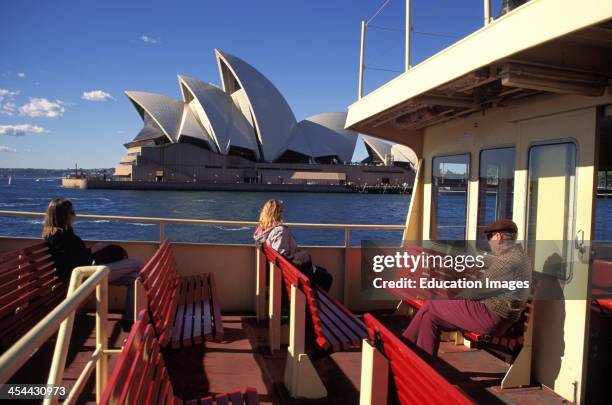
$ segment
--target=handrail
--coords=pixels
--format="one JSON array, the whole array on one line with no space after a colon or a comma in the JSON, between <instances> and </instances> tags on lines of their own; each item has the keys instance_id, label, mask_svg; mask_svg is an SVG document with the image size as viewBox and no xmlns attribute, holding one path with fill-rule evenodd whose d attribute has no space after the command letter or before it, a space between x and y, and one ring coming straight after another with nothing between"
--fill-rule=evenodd
<instances>
[{"instance_id":1,"label":"handrail","mask_svg":"<svg viewBox=\"0 0 612 405\"><path fill-rule=\"evenodd\" d=\"M108 296L108 280L109 268L105 266L87 266L76 268L71 274L71 285L77 287L65 299L5 352L0 358L0 384L6 383L9 379L30 357L66 320L72 316L76 310L91 294L95 289L97 298L96 321L97 359L96 392L98 399L102 392L106 383L108 354L104 352L107 342L101 338L106 337ZM75 278L82 279L86 274L88 278L78 287Z\"/></svg>"},{"instance_id":2,"label":"handrail","mask_svg":"<svg viewBox=\"0 0 612 405\"><path fill-rule=\"evenodd\" d=\"M87 214L79 214L78 219L97 220L136 221L163 224L171 223L176 224L208 225L247 226L256 226L259 224L255 221L208 220L176 218L148 217L124 216ZM365 224L309 223L284 223L289 226L299 228L310 228L359 229L386 230L403 230L406 225L387 225ZM0 210L0 215L5 216L44 217L44 213L40 212L12 211Z\"/></svg>"},{"instance_id":3,"label":"handrail","mask_svg":"<svg viewBox=\"0 0 612 405\"><path fill-rule=\"evenodd\" d=\"M63 403L70 404L76 401L93 370L93 364L96 364L96 392L98 400L106 384L108 369L108 363L106 355L108 344L107 320L108 316L108 280L102 279L101 284L97 286L96 291L97 308L96 313L96 349L79 377L73 386L68 397ZM63 378L64 371L71 338L75 315L75 310L61 323L58 333L47 384L54 385L60 384ZM83 283L83 279L96 272L90 267L78 267L72 273L68 289L67 296L71 296L79 286ZM51 405L57 403L57 398L46 398L42 404Z\"/></svg>"}]
</instances>

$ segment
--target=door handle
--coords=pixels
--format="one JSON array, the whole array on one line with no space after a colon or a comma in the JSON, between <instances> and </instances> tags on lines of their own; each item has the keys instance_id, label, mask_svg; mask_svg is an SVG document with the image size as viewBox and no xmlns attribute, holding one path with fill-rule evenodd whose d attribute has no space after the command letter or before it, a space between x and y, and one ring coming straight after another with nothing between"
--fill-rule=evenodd
<instances>
[{"instance_id":1,"label":"door handle","mask_svg":"<svg viewBox=\"0 0 612 405\"><path fill-rule=\"evenodd\" d=\"M586 250L584 242L584 231L581 229L576 232L576 234L574 240L574 245L577 250L582 254L584 254Z\"/></svg>"}]
</instances>

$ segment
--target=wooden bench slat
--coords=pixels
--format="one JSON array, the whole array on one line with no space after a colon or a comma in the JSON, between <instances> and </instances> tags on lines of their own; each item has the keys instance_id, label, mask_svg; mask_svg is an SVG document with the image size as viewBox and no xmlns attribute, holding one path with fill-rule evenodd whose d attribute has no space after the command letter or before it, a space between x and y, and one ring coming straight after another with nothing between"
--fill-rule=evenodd
<instances>
[{"instance_id":1,"label":"wooden bench slat","mask_svg":"<svg viewBox=\"0 0 612 405\"><path fill-rule=\"evenodd\" d=\"M145 289L147 302L157 336L163 347L169 344L173 349L200 343L206 339L222 339L223 333L223 327L221 309L214 282L214 278L210 278L208 273L186 277L180 276L177 270L171 246L168 240L164 240L153 257L143 268L139 275Z\"/></svg>"},{"instance_id":2,"label":"wooden bench slat","mask_svg":"<svg viewBox=\"0 0 612 405\"><path fill-rule=\"evenodd\" d=\"M15 342L41 320L66 297L66 288L49 293L37 300L29 303L27 307L20 311L20 318L8 317L2 321L0 328L1 344L2 347L7 347Z\"/></svg>"},{"instance_id":3,"label":"wooden bench slat","mask_svg":"<svg viewBox=\"0 0 612 405\"><path fill-rule=\"evenodd\" d=\"M149 329L149 333L145 332L143 337L137 336L136 350L130 367L125 380L122 381L123 389L119 398L119 403L135 403L133 394L134 388L138 388L138 383L143 371L142 365L144 352L145 343L146 339L151 338L151 333Z\"/></svg>"},{"instance_id":4,"label":"wooden bench slat","mask_svg":"<svg viewBox=\"0 0 612 405\"><path fill-rule=\"evenodd\" d=\"M4 286L9 283L25 276L30 273L35 273L41 271L47 271L55 268L55 264L51 256L49 256L38 262L26 262L22 261L15 263L12 267L5 269L7 270L0 275L0 286Z\"/></svg>"},{"instance_id":5,"label":"wooden bench slat","mask_svg":"<svg viewBox=\"0 0 612 405\"><path fill-rule=\"evenodd\" d=\"M57 283L57 279L55 277L51 278L42 279L29 286L27 292L19 291L17 295L10 295L17 298L13 301L7 304L4 307L0 308L0 318L14 311L15 308L21 306L31 300L36 299L42 295L41 290L51 290L52 286ZM18 316L18 312L13 314Z\"/></svg>"},{"instance_id":6,"label":"wooden bench slat","mask_svg":"<svg viewBox=\"0 0 612 405\"><path fill-rule=\"evenodd\" d=\"M193 325L193 332L192 336L194 344L199 344L203 341L202 334L202 311L203 289L208 287L206 282L203 285L203 281L206 278L201 276L194 276L194 302Z\"/></svg>"},{"instance_id":7,"label":"wooden bench slat","mask_svg":"<svg viewBox=\"0 0 612 405\"><path fill-rule=\"evenodd\" d=\"M139 273L143 278L148 278L150 273L155 265L159 262L159 257L163 254L165 250L165 246L169 243L165 239L153 255L141 269Z\"/></svg>"},{"instance_id":8,"label":"wooden bench slat","mask_svg":"<svg viewBox=\"0 0 612 405\"><path fill-rule=\"evenodd\" d=\"M48 248L33 252L28 253L24 253L25 249L20 251L17 251L17 255L9 260L0 263L0 274L3 274L8 271L18 266L24 266L30 263L35 263L39 261L47 260L52 257Z\"/></svg>"},{"instance_id":9,"label":"wooden bench slat","mask_svg":"<svg viewBox=\"0 0 612 405\"><path fill-rule=\"evenodd\" d=\"M177 303L177 309L175 319L174 329L172 334L171 341L172 348L178 348L180 344L183 327L185 308L185 303L187 291L187 282L184 278L180 284L180 289L178 294Z\"/></svg>"},{"instance_id":10,"label":"wooden bench slat","mask_svg":"<svg viewBox=\"0 0 612 405\"><path fill-rule=\"evenodd\" d=\"M192 277L188 277L184 279L186 280L187 292L185 305L185 309L183 327L183 336L182 343L184 347L190 345L193 332L194 318L193 320L194 312L194 308L195 304L194 301L196 284L196 280Z\"/></svg>"},{"instance_id":11,"label":"wooden bench slat","mask_svg":"<svg viewBox=\"0 0 612 405\"><path fill-rule=\"evenodd\" d=\"M366 314L364 318L371 344L375 345L388 358L398 395L403 403L460 404L473 404L472 400L456 387L452 385L434 369L370 314Z\"/></svg>"},{"instance_id":12,"label":"wooden bench slat","mask_svg":"<svg viewBox=\"0 0 612 405\"><path fill-rule=\"evenodd\" d=\"M180 284L179 277L175 270L173 261L170 273L171 278L169 286L170 291L167 304L160 316L164 316L164 321L162 325L162 332L160 335L160 341L164 346L168 342L172 333L172 328L175 322L175 318L179 301L178 297Z\"/></svg>"},{"instance_id":13,"label":"wooden bench slat","mask_svg":"<svg viewBox=\"0 0 612 405\"><path fill-rule=\"evenodd\" d=\"M351 346L350 340L338 326L336 323L336 321L329 318L330 313L319 312L319 316L321 320L323 328L326 330L330 337L333 336L334 341L330 342L334 348L334 351L345 350L349 350Z\"/></svg>"},{"instance_id":14,"label":"wooden bench slat","mask_svg":"<svg viewBox=\"0 0 612 405\"><path fill-rule=\"evenodd\" d=\"M167 307L168 303L168 297L170 296L173 285L171 272L163 269L168 269L169 261L169 252L166 252L164 255L160 256L160 261L159 263L160 271L153 274L152 273L150 278L146 280L144 284L147 291L147 297L149 305L152 309L154 323L155 323L159 329L161 322L159 313Z\"/></svg>"},{"instance_id":15,"label":"wooden bench slat","mask_svg":"<svg viewBox=\"0 0 612 405\"><path fill-rule=\"evenodd\" d=\"M44 266L39 267L26 272L21 271L21 269L17 270L11 280L6 282L0 286L0 297L16 289L25 284L29 281L38 278L40 278L43 274L52 272L55 276L55 266L53 262L49 262Z\"/></svg>"},{"instance_id":16,"label":"wooden bench slat","mask_svg":"<svg viewBox=\"0 0 612 405\"><path fill-rule=\"evenodd\" d=\"M321 291L318 292L319 303L321 303L320 308L331 315L328 316L334 321L342 331L349 341L353 343L353 345L359 345L362 339L368 335L364 325L353 315L350 315L343 311L339 305L335 304Z\"/></svg>"},{"instance_id":17,"label":"wooden bench slat","mask_svg":"<svg viewBox=\"0 0 612 405\"><path fill-rule=\"evenodd\" d=\"M159 352L153 361L155 365L156 369L155 373L154 382L152 385L152 390L150 391L150 395L147 399L147 403L156 404L158 403L158 399L160 390L160 386L159 382L161 381L163 368L161 364L162 361L161 354Z\"/></svg>"},{"instance_id":18,"label":"wooden bench slat","mask_svg":"<svg viewBox=\"0 0 612 405\"><path fill-rule=\"evenodd\" d=\"M128 337L111 375L107 383L107 387L104 392L101 399L101 403L117 403L124 387L123 383L127 377L141 337L144 332L147 325L146 320L139 319L133 326ZM145 314L144 311L140 314Z\"/></svg>"},{"instance_id":19,"label":"wooden bench slat","mask_svg":"<svg viewBox=\"0 0 612 405\"><path fill-rule=\"evenodd\" d=\"M143 368L142 377L138 383L136 388L134 397L137 403L144 403L148 389L152 379L154 371L154 366L152 363L152 358L154 358L159 350L159 346L153 344L153 339L151 339L150 342L148 340L144 348L143 358L144 364Z\"/></svg>"},{"instance_id":20,"label":"wooden bench slat","mask_svg":"<svg viewBox=\"0 0 612 405\"><path fill-rule=\"evenodd\" d=\"M17 287L6 293L0 298L0 316L4 315L5 308L10 307L13 303L12 307L16 307L25 301L22 299L27 297L29 299L38 295L43 295L50 291L41 287L48 285L49 281L57 280L55 269L52 268L43 272L30 274L24 279L23 283L19 283Z\"/></svg>"},{"instance_id":21,"label":"wooden bench slat","mask_svg":"<svg viewBox=\"0 0 612 405\"><path fill-rule=\"evenodd\" d=\"M203 331L205 340L209 341L213 341L213 331L212 310L210 302L210 294L211 294L208 277L202 277L203 286L202 291L203 300L202 298L203 308Z\"/></svg>"}]
</instances>

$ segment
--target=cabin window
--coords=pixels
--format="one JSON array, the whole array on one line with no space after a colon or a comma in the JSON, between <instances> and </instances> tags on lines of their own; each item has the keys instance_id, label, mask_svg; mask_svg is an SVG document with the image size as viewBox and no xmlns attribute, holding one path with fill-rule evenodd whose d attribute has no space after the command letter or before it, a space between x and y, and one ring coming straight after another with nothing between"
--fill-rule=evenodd
<instances>
[{"instance_id":1,"label":"cabin window","mask_svg":"<svg viewBox=\"0 0 612 405\"><path fill-rule=\"evenodd\" d=\"M432 163L432 194L430 240L465 240L466 230L467 197L470 157L468 153L458 155L434 157Z\"/></svg>"},{"instance_id":2,"label":"cabin window","mask_svg":"<svg viewBox=\"0 0 612 405\"><path fill-rule=\"evenodd\" d=\"M499 219L512 219L513 213L514 180L515 160L515 147L509 148L501 148L482 150L480 154L479 183L478 235L478 238L484 238L482 228L488 224L492 223Z\"/></svg>"}]
</instances>

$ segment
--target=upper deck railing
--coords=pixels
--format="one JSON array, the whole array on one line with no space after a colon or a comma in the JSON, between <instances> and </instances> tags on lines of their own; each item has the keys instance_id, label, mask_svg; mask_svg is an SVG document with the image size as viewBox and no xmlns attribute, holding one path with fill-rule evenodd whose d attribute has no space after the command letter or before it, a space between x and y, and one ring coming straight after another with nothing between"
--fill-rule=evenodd
<instances>
[{"instance_id":1,"label":"upper deck railing","mask_svg":"<svg viewBox=\"0 0 612 405\"><path fill-rule=\"evenodd\" d=\"M165 227L168 224L197 225L238 226L256 227L259 224L255 221L210 220L175 218L145 217L107 215L79 214L77 219L86 220L101 220L131 222L137 222L157 224L159 227L159 241L163 240L166 236ZM353 224L336 224L332 223L328 224L316 223L293 223L289 222L284 224L293 228L318 229L331 229L344 230L344 247L350 247L350 235L352 230L374 230L403 231L406 227L402 225ZM41 212L12 211L0 210L0 216L35 217L39 218L44 217L45 213Z\"/></svg>"},{"instance_id":2,"label":"upper deck railing","mask_svg":"<svg viewBox=\"0 0 612 405\"><path fill-rule=\"evenodd\" d=\"M467 14L475 16L478 9L482 14L481 26L473 23L479 20L469 21L470 29L478 29L486 26L493 21L492 10L499 11L499 15L506 14L529 0L482 0L482 7L478 6L478 2L444 2L436 0L417 5L411 0L385 0L370 17L361 21L360 54L358 88L358 98L362 98L364 94L364 77L365 71L377 72L389 75L396 75L406 72L411 69L416 58L411 54L411 49L423 48L420 42L415 43L413 36L435 38L442 40L440 44L434 45L425 50L426 56L417 59L425 59L434 53L470 34L471 32L460 33L454 32L437 32L437 30L421 29L422 25L418 23L413 25L413 18L417 11L425 11L429 14L435 14L438 20L453 22L458 21L455 15L448 12L444 13L444 8L454 4L467 10ZM403 67L398 67L398 55L393 55L393 60L386 63L382 59L390 54L402 41L404 45L403 54ZM387 36L383 39L372 37L375 32L392 35L391 39ZM404 27L400 27L397 20L401 16L404 11ZM366 51L366 40L373 40L374 46ZM394 21L389 21L388 15L392 15ZM372 49L378 48L384 43L384 49ZM426 10L419 10L422 6ZM418 48L411 46L418 44Z\"/></svg>"}]
</instances>

